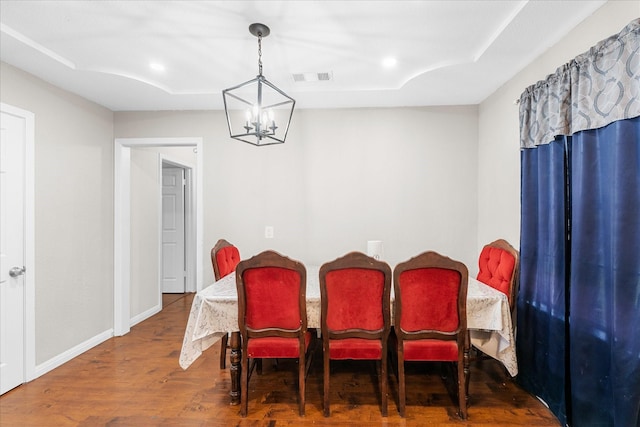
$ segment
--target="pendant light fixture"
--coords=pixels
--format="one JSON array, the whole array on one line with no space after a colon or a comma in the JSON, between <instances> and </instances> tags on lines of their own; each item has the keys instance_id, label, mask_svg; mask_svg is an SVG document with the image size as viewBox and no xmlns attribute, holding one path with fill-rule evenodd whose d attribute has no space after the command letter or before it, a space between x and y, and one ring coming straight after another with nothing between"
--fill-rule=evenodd
<instances>
[{"instance_id":1,"label":"pendant light fixture","mask_svg":"<svg viewBox=\"0 0 640 427\"><path fill-rule=\"evenodd\" d=\"M295 100L267 80L262 73L262 38L271 34L268 26L258 23L254 23L249 26L250 33L258 38L258 74L256 78L223 91L223 97L226 116L231 138L258 146L277 144L285 142L295 104Z\"/></svg>"}]
</instances>

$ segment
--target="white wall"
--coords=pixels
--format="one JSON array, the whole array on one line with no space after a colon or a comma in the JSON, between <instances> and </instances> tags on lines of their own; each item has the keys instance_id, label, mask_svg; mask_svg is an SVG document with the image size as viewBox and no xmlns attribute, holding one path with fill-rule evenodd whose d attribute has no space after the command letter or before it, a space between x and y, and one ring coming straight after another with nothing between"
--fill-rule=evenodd
<instances>
[{"instance_id":1,"label":"white wall","mask_svg":"<svg viewBox=\"0 0 640 427\"><path fill-rule=\"evenodd\" d=\"M244 258L271 248L311 265L331 260L351 250L366 251L366 240L384 240L386 261L392 266L425 250L435 250L468 263L474 263L476 237L477 107L462 107L320 110L296 110L287 142L283 145L256 147L229 139L223 112L119 112L115 114L115 132L117 137L204 136L204 246L209 248L221 237L238 245ZM214 279L208 254L204 251L205 285ZM265 225L275 226L275 238L264 239Z\"/></svg>"},{"instance_id":2,"label":"white wall","mask_svg":"<svg viewBox=\"0 0 640 427\"><path fill-rule=\"evenodd\" d=\"M478 163L478 250L486 243L501 237L506 239L519 250L520 232L520 161L519 138L519 107L514 102L527 87L545 78L559 67L604 39L619 32L629 23L640 16L640 1L608 1L607 3L573 30L568 35L533 62L483 102L479 108Z\"/></svg>"},{"instance_id":3,"label":"white wall","mask_svg":"<svg viewBox=\"0 0 640 427\"><path fill-rule=\"evenodd\" d=\"M0 63L0 98L2 102L33 112L35 116L35 300L36 365L42 363L112 328L113 320L113 113L107 109L64 91L4 63Z\"/></svg>"}]
</instances>

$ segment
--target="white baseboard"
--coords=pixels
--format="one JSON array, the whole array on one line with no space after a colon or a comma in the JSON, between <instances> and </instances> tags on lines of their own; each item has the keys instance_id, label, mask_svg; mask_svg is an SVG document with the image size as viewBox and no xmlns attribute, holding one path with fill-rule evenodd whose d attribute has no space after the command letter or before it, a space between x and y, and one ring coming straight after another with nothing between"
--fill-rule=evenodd
<instances>
[{"instance_id":1,"label":"white baseboard","mask_svg":"<svg viewBox=\"0 0 640 427\"><path fill-rule=\"evenodd\" d=\"M35 367L32 378L27 378L27 381L31 381L39 377L60 366L90 349L113 337L113 329L109 329L62 353Z\"/></svg>"},{"instance_id":2,"label":"white baseboard","mask_svg":"<svg viewBox=\"0 0 640 427\"><path fill-rule=\"evenodd\" d=\"M160 312L162 309L162 303L160 302L161 303L157 305L144 312L137 315L130 319L130 327L132 327L137 324Z\"/></svg>"},{"instance_id":3,"label":"white baseboard","mask_svg":"<svg viewBox=\"0 0 640 427\"><path fill-rule=\"evenodd\" d=\"M100 344L114 336L114 329L109 329L87 340L35 367L32 378L27 378L27 382L31 381L47 373L80 355L86 351ZM162 305L161 303L136 316L130 320L130 326L133 326L156 314L162 310Z\"/></svg>"}]
</instances>

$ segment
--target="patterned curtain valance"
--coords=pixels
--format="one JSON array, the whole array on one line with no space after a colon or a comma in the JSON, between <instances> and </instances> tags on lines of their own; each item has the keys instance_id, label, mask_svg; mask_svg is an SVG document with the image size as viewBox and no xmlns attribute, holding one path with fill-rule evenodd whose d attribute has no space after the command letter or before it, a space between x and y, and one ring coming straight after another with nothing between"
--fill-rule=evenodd
<instances>
[{"instance_id":1,"label":"patterned curtain valance","mask_svg":"<svg viewBox=\"0 0 640 427\"><path fill-rule=\"evenodd\" d=\"M635 19L619 33L602 41L567 64L560 67L545 79L527 88L520 97L520 149L531 148L552 142L557 135L571 135L579 131L599 128L615 121L640 116L640 19Z\"/></svg>"}]
</instances>

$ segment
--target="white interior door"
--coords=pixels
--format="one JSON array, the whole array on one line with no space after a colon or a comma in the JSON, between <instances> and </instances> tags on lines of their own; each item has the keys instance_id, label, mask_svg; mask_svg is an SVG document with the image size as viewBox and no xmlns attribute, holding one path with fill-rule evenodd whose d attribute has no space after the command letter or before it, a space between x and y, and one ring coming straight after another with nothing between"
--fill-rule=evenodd
<instances>
[{"instance_id":1,"label":"white interior door","mask_svg":"<svg viewBox=\"0 0 640 427\"><path fill-rule=\"evenodd\" d=\"M26 132L25 119L2 111L0 118L0 395L25 382L25 329L24 325L25 295L25 254L24 250L25 176L24 167Z\"/></svg>"},{"instance_id":2,"label":"white interior door","mask_svg":"<svg viewBox=\"0 0 640 427\"><path fill-rule=\"evenodd\" d=\"M185 182L184 169L180 168L163 166L162 172L162 288L164 293L184 293L186 273L185 262Z\"/></svg>"}]
</instances>

